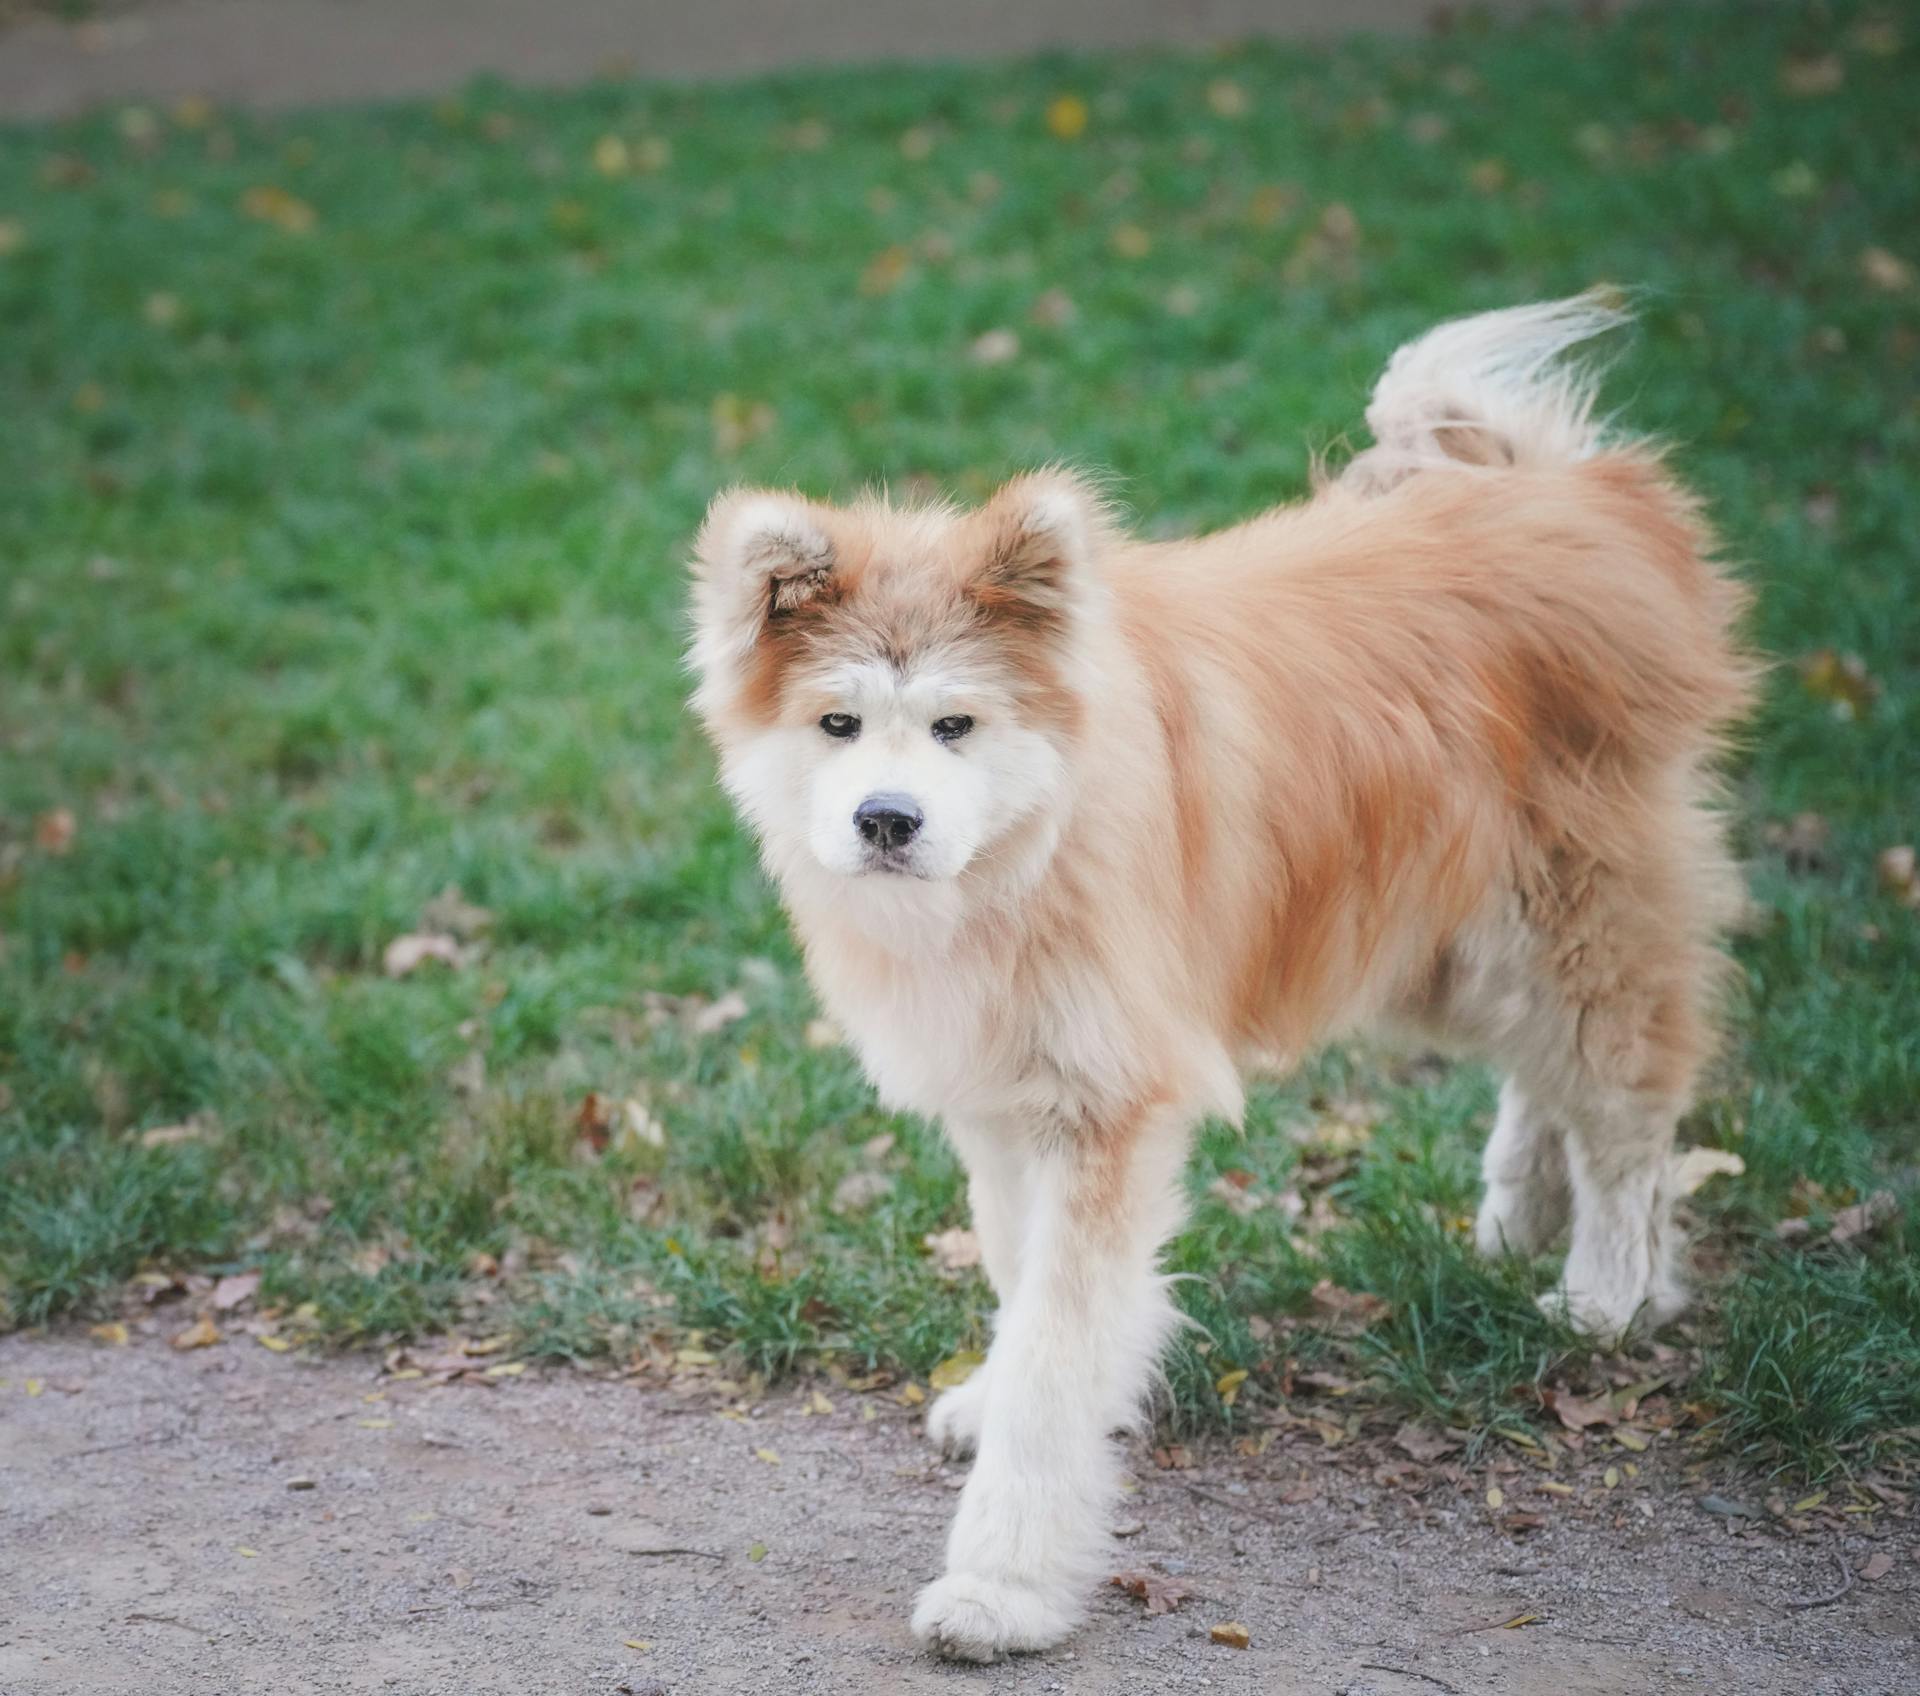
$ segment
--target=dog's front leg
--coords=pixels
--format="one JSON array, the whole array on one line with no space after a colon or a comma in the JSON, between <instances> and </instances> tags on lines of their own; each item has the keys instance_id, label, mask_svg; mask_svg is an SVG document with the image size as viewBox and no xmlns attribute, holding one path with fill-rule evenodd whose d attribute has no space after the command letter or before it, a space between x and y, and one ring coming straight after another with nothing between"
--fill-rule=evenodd
<instances>
[{"instance_id":1,"label":"dog's front leg","mask_svg":"<svg viewBox=\"0 0 1920 1696\"><path fill-rule=\"evenodd\" d=\"M946 1132L967 1171L969 1206L983 1269L1003 1311L1011 1301L1018 1279L1032 1187L1030 1130L1025 1125L1004 1120L950 1121ZM977 1448L992 1375L983 1364L964 1382L940 1394L930 1411L927 1422L928 1437L949 1455L971 1455Z\"/></svg>"},{"instance_id":2,"label":"dog's front leg","mask_svg":"<svg viewBox=\"0 0 1920 1696\"><path fill-rule=\"evenodd\" d=\"M1139 1417L1148 1380L1176 1317L1155 1264L1159 1246L1178 1222L1186 1120L1163 1108L1133 1113L1116 1122L1052 1138L1028 1158L1029 1194L1016 1283L1003 1308L988 1364L977 1459L950 1536L946 1574L922 1592L912 1622L918 1636L945 1654L975 1660L1053 1645L1071 1632L1106 1565L1118 1468L1109 1433Z\"/></svg>"}]
</instances>

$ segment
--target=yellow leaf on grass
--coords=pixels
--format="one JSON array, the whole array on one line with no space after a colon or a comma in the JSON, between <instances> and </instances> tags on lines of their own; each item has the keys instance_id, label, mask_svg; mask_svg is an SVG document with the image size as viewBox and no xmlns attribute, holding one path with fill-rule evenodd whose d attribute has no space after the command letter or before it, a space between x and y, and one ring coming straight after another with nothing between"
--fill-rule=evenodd
<instances>
[{"instance_id":1,"label":"yellow leaf on grass","mask_svg":"<svg viewBox=\"0 0 1920 1696\"><path fill-rule=\"evenodd\" d=\"M1046 112L1046 121L1049 131L1058 139L1069 140L1078 138L1086 129L1090 114L1086 101L1076 94L1063 93L1049 103Z\"/></svg>"},{"instance_id":2,"label":"yellow leaf on grass","mask_svg":"<svg viewBox=\"0 0 1920 1696\"><path fill-rule=\"evenodd\" d=\"M1111 233L1110 244L1114 252L1121 257L1129 259L1142 259L1152 250L1152 239L1149 233L1138 224L1124 223L1115 227Z\"/></svg>"},{"instance_id":3,"label":"yellow leaf on grass","mask_svg":"<svg viewBox=\"0 0 1920 1696\"><path fill-rule=\"evenodd\" d=\"M1793 1504L1790 1511L1795 1514L1809 1512L1818 1507L1827 1500L1829 1492L1824 1489L1801 1499Z\"/></svg>"},{"instance_id":4,"label":"yellow leaf on grass","mask_svg":"<svg viewBox=\"0 0 1920 1696\"><path fill-rule=\"evenodd\" d=\"M311 232L318 220L313 207L284 189L274 185L257 185L245 191L240 200L240 208L247 216L273 224L287 233L301 235Z\"/></svg>"},{"instance_id":5,"label":"yellow leaf on grass","mask_svg":"<svg viewBox=\"0 0 1920 1696\"><path fill-rule=\"evenodd\" d=\"M1233 1406L1239 1389L1249 1377L1249 1372L1244 1369L1237 1369L1223 1374L1216 1382L1215 1387L1224 1405Z\"/></svg>"},{"instance_id":6,"label":"yellow leaf on grass","mask_svg":"<svg viewBox=\"0 0 1920 1696\"><path fill-rule=\"evenodd\" d=\"M984 1356L976 1351L967 1350L958 1352L940 1363L930 1372L928 1381L931 1387L937 1390L953 1389L966 1382L984 1362Z\"/></svg>"}]
</instances>

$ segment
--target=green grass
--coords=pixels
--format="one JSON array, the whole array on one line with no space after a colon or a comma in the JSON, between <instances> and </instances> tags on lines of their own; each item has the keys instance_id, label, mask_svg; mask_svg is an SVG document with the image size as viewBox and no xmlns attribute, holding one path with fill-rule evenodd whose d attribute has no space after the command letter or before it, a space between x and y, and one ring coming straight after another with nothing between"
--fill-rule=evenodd
<instances>
[{"instance_id":1,"label":"green grass","mask_svg":"<svg viewBox=\"0 0 1920 1696\"><path fill-rule=\"evenodd\" d=\"M477 1255L503 1263L484 1322L548 1353L613 1355L691 1331L764 1372L822 1360L919 1372L982 1336L978 1285L939 1276L921 1242L965 1216L959 1172L931 1128L881 1114L843 1051L811 1046L798 955L682 706L680 560L710 493L737 478L846 493L872 478L979 494L1006 472L1057 456L1108 469L1150 530L1220 524L1303 489L1311 451L1357 428L1364 387L1392 347L1438 317L1622 280L1646 287L1645 326L1609 390L1634 422L1669 438L1758 589L1757 640L1785 662L1824 646L1863 657L1878 697L1850 719L1780 666L1736 774L1736 830L1764 915L1741 944L1735 1044L1689 1135L1740 1151L1749 1173L1698 1198L1708 1273L1691 1384L1741 1453L1812 1472L1865 1465L1884 1433L1920 1424L1913 1170L1920 1157L1920 919L1875 885L1876 853L1915 834L1920 785L1920 286L1874 287L1863 249L1920 267L1920 24L1790 7L1643 10L1607 26L1564 20L1434 41L808 76L725 89L611 85L559 96L479 86L457 101L265 119L187 111L0 133L0 1311L16 1326L105 1309L140 1268L263 1266L266 1294L340 1342L471 1323ZM1174 1361L1175 1416L1191 1427L1270 1407L1291 1361L1369 1377L1375 1395L1473 1425L1516 1417L1528 1386L1582 1367L1530 1303L1548 1269L1479 1265L1462 1239L1492 1084L1340 1051L1256 1099L1247 1138L1210 1128L1194 1163L1195 1218L1171 1254L1197 1333ZM390 981L380 956L449 884L494 915L479 959ZM645 1101L667 1134L582 1156L575 1119L586 1092ZM711 1035L643 1016L645 992L716 997L740 987L749 1013ZM1393 1304L1357 1341L1320 1330L1309 1293L1323 1276ZM1299 1143L1338 1096L1376 1101L1381 1122L1338 1156ZM1893 1186L1901 1216L1853 1247L1823 1240L1834 1209ZM1817 864L1791 867L1767 828L1803 811L1831 821ZM1783 59L1834 55L1842 87L1806 96L1782 89ZM834 1187L869 1168L894 1180L866 1209L835 1212ZM1225 1199L1303 1193L1321 1230ZM1070 93L1090 109L1077 139L1051 133L1049 103ZM969 346L997 327L1018 333L1017 358L980 364ZM148 1149L139 1133L199 1115L199 1139ZM60 807L78 827L64 853L37 836ZM1254 1374L1229 1412L1212 1386L1241 1366ZM627 173L595 168L602 137L627 143ZM1807 1211L1808 1239L1776 1242L1774 1222Z\"/></svg>"}]
</instances>

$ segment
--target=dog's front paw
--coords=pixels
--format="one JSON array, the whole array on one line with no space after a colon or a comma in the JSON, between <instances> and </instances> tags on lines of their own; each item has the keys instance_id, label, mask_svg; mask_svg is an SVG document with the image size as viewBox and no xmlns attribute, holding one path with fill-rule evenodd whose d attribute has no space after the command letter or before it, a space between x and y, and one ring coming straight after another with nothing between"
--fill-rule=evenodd
<instances>
[{"instance_id":1,"label":"dog's front paw","mask_svg":"<svg viewBox=\"0 0 1920 1696\"><path fill-rule=\"evenodd\" d=\"M987 1387L986 1366L980 1366L964 1382L939 1394L927 1416L926 1429L929 1439L950 1457L964 1457L976 1451L983 1422Z\"/></svg>"},{"instance_id":2,"label":"dog's front paw","mask_svg":"<svg viewBox=\"0 0 1920 1696\"><path fill-rule=\"evenodd\" d=\"M955 1659L987 1663L1006 1653L1043 1650L1064 1640L1077 1622L1076 1611L1053 1602L1039 1590L976 1574L955 1571L930 1584L921 1594L911 1620L915 1635L934 1652Z\"/></svg>"}]
</instances>

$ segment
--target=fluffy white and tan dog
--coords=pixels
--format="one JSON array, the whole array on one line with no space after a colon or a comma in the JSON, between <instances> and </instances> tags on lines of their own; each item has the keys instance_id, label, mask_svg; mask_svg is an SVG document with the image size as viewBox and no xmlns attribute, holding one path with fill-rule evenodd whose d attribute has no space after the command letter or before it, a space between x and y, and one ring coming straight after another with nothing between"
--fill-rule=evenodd
<instances>
[{"instance_id":1,"label":"fluffy white and tan dog","mask_svg":"<svg viewBox=\"0 0 1920 1696\"><path fill-rule=\"evenodd\" d=\"M1662 1167L1710 1044L1717 936L1741 898L1713 811L1712 764L1755 674L1731 634L1741 594L1714 566L1696 507L1646 446L1613 439L1591 419L1592 385L1563 356L1620 315L1591 296L1448 323L1394 356L1366 414L1376 443L1305 501L1195 540L1148 543L1125 535L1087 482L1056 469L1014 479L976 511L737 490L717 499L699 539L694 574L696 705L802 939L812 980L889 1104L940 1118L967 1168L974 1222L1000 1309L988 1363L932 1409L930 1434L976 1455L939 1578L920 1595L913 1627L941 1652L976 1659L1058 1643L1104 1570L1117 1465L1109 1434L1135 1419L1176 1316L1155 1260L1179 1220L1189 1131L1204 1115L1241 1116L1241 1066L1383 1021L1485 1054L1507 1078L1484 1164L1481 1247L1535 1252L1572 1225L1557 1308L1603 1337L1671 1315L1682 1302Z\"/></svg>"}]
</instances>

